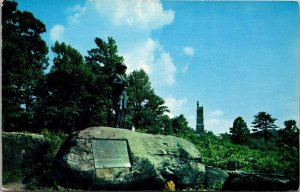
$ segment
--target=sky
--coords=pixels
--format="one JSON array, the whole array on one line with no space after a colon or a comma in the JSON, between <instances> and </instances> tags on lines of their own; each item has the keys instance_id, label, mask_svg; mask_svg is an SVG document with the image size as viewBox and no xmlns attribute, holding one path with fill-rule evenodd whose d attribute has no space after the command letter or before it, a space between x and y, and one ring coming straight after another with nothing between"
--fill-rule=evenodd
<instances>
[{"instance_id":1,"label":"sky","mask_svg":"<svg viewBox=\"0 0 300 192\"><path fill-rule=\"evenodd\" d=\"M121 0L17 0L19 9L29 11L46 25L47 32L42 36L50 48L57 41L67 43L79 51L83 56L87 55L87 51L96 47L94 40L98 36L106 41L109 36L114 38L118 47L119 55L124 57L129 73L135 70L144 69L150 77L151 84L157 95L163 98L170 110L170 117L184 115L192 128L196 128L196 106L197 100L204 109L204 118L205 130L218 134L228 132L237 117L241 116L246 122L250 130L255 115L262 111L269 113L276 119L275 124L284 129L284 121L292 119L299 123L299 7L297 1L263 1L196 1ZM50 50L49 57L54 58Z\"/></svg>"}]
</instances>

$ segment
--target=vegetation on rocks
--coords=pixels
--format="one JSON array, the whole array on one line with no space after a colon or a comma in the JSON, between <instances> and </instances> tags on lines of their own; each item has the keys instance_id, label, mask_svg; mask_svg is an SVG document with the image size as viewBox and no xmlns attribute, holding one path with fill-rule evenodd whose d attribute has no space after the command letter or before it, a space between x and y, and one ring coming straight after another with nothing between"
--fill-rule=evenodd
<instances>
[{"instance_id":1,"label":"vegetation on rocks","mask_svg":"<svg viewBox=\"0 0 300 192\"><path fill-rule=\"evenodd\" d=\"M266 142L255 138L251 138L248 143L244 145L232 143L228 135L224 134L220 136L216 136L211 132L206 132L201 135L197 135L192 133L181 135L180 136L187 139L196 145L202 156L204 164L214 166L226 170L229 161L236 161L238 164L238 170L250 172L254 172L274 174L291 175L298 175L299 171L299 147L296 145L293 146L284 144L280 142L281 139L266 143ZM298 135L295 131L294 137L298 137Z\"/></svg>"}]
</instances>

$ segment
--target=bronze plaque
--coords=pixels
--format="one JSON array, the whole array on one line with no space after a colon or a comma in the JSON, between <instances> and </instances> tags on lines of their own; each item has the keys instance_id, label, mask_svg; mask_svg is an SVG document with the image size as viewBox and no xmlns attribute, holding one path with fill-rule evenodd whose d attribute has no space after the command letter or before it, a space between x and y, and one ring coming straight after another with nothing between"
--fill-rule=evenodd
<instances>
[{"instance_id":1,"label":"bronze plaque","mask_svg":"<svg viewBox=\"0 0 300 192\"><path fill-rule=\"evenodd\" d=\"M126 140L103 139L102 139L92 139L92 147L94 158L95 167L96 169L103 168L118 168L131 167L130 161L129 158L127 142Z\"/></svg>"}]
</instances>

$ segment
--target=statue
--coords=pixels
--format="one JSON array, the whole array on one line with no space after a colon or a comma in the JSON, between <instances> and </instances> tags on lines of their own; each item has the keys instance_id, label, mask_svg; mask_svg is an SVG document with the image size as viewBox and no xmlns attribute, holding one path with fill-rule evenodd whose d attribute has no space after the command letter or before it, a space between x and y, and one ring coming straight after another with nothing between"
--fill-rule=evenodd
<instances>
[{"instance_id":1,"label":"statue","mask_svg":"<svg viewBox=\"0 0 300 192\"><path fill-rule=\"evenodd\" d=\"M118 128L121 127L125 127L125 123L124 123L127 110L127 104L128 100L127 91L128 83L126 80L125 74L127 67L123 63L119 63L116 67L116 73L112 82L113 86L114 86L113 97L113 103L115 114L114 123L114 127Z\"/></svg>"}]
</instances>

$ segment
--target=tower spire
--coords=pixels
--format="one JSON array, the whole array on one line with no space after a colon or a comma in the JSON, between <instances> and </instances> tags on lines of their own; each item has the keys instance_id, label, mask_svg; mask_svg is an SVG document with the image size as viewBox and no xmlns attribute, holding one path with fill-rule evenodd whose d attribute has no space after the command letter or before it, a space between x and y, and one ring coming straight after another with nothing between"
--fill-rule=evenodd
<instances>
[{"instance_id":1,"label":"tower spire","mask_svg":"<svg viewBox=\"0 0 300 192\"><path fill-rule=\"evenodd\" d=\"M196 132L201 134L202 133L204 132L204 109L202 105L200 108L199 103L199 101L197 101L197 112L196 127Z\"/></svg>"}]
</instances>

